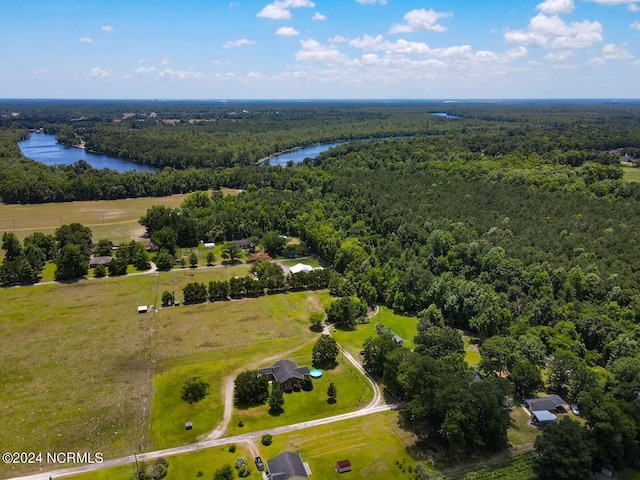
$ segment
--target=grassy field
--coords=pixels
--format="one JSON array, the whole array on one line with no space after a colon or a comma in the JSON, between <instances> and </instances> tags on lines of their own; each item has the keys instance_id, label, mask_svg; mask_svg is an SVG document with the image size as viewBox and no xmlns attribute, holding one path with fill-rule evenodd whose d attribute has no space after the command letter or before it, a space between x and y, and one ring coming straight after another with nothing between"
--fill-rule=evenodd
<instances>
[{"instance_id":1,"label":"grassy field","mask_svg":"<svg viewBox=\"0 0 640 480\"><path fill-rule=\"evenodd\" d=\"M180 194L166 197L151 197L131 199L96 201L84 201L35 205L12 205L0 204L0 232L13 231L21 240L33 232L53 233L56 228L62 225L78 222L92 229L94 241L105 238L110 239L115 244L136 239L144 232L144 228L138 222L139 218L153 205L161 205L171 207L179 207L187 194ZM237 195L241 190L229 189L222 189L224 195Z\"/></svg>"},{"instance_id":2,"label":"grassy field","mask_svg":"<svg viewBox=\"0 0 640 480\"><path fill-rule=\"evenodd\" d=\"M248 460L251 468L251 474L245 479L254 480L262 478L253 463L253 458L250 451L239 443L235 452L229 452L229 446L213 448L176 456L166 457L169 462L168 471L165 480L178 480L202 478L208 480L212 479L215 471L222 466L226 464L234 465L237 458L243 456ZM125 466L106 469L80 475L75 475L67 478L75 480L125 480L131 478L136 469L133 463ZM148 466L154 462L147 462Z\"/></svg>"},{"instance_id":3,"label":"grassy field","mask_svg":"<svg viewBox=\"0 0 640 480\"><path fill-rule=\"evenodd\" d=\"M413 437L398 427L397 412L386 412L366 417L299 431L284 435L274 436L272 445L268 447L259 446L263 459L270 459L285 450L299 452L303 461L308 463L312 472L311 479L336 479L340 478L377 480L400 479L414 479L413 475L409 473L409 467L413 468L417 462L408 452L408 448L413 442ZM354 467L351 473L339 474L334 470L336 462L348 458Z\"/></svg>"},{"instance_id":4,"label":"grassy field","mask_svg":"<svg viewBox=\"0 0 640 480\"><path fill-rule=\"evenodd\" d=\"M136 305L158 304L162 290L176 291L176 296L182 299L181 288L190 281L208 281L246 273L246 266L224 268L208 268L62 284L0 290L0 324L2 379L0 383L0 417L12 428L0 430L0 445L11 451L102 451L106 458L127 455L140 444L147 450L154 447L149 427L153 374L161 375L175 367L199 363L208 355L215 354L229 362L238 348L251 346L255 353L260 351L260 345L267 345L271 352L286 350L293 343L313 339L315 335L308 331L308 317L311 311L319 309L327 294L323 292L302 292L244 300L165 308L145 315L138 315ZM0 479L14 471L4 465L0 465ZM219 395L219 389L212 389L211 399Z\"/></svg>"},{"instance_id":5,"label":"grassy field","mask_svg":"<svg viewBox=\"0 0 640 480\"><path fill-rule=\"evenodd\" d=\"M629 182L640 182L640 168L628 167L622 167L624 174L623 179Z\"/></svg>"},{"instance_id":6,"label":"grassy field","mask_svg":"<svg viewBox=\"0 0 640 480\"><path fill-rule=\"evenodd\" d=\"M378 314L371 318L369 323L358 325L355 331L338 330L332 334L336 339L346 350L357 358L360 358L359 353L362 349L365 338L377 336L375 329L375 324L380 323L389 327L397 334L404 339L404 346L408 348L413 348L413 339L417 333L418 318L399 315L394 313L391 309L381 306Z\"/></svg>"},{"instance_id":7,"label":"grassy field","mask_svg":"<svg viewBox=\"0 0 640 480\"><path fill-rule=\"evenodd\" d=\"M500 463L492 464L483 468L476 468L461 474L453 475L443 477L447 480L487 480L491 479L500 480L529 480L533 478L532 453L524 453L512 456Z\"/></svg>"},{"instance_id":8,"label":"grassy field","mask_svg":"<svg viewBox=\"0 0 640 480\"><path fill-rule=\"evenodd\" d=\"M255 431L344 413L364 407L373 399L373 393L369 384L356 369L338 355L339 366L332 370L324 370L322 378L313 380L314 388L309 392L302 391L284 395L285 402L282 414L275 416L269 414L267 405L246 409L235 409L233 419L229 428L229 435L236 435L250 431ZM311 353L314 342L285 357L301 365L308 365L311 369ZM335 385L338 392L336 404L327 403L327 388L332 381ZM259 367L269 367L273 362L269 362ZM237 425L241 419L244 423L243 428Z\"/></svg>"}]
</instances>

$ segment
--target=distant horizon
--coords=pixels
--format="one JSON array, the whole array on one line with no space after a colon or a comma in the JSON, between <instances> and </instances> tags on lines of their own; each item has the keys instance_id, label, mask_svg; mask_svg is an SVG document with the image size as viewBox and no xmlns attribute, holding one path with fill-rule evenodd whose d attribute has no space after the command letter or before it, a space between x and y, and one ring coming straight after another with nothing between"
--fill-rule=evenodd
<instances>
[{"instance_id":1,"label":"distant horizon","mask_svg":"<svg viewBox=\"0 0 640 480\"><path fill-rule=\"evenodd\" d=\"M91 102L206 102L224 103L241 102L289 102L293 103L332 102L390 103L395 102L424 102L449 104L464 103L541 102L640 102L640 97L621 97L581 98L577 97L557 98L528 97L516 98L218 98L108 98L44 98L30 97L20 98L0 98L0 102L30 101Z\"/></svg>"},{"instance_id":2,"label":"distant horizon","mask_svg":"<svg viewBox=\"0 0 640 480\"><path fill-rule=\"evenodd\" d=\"M223 1L193 0L187 2L110 0L93 2L78 0L39 1L5 0L0 2L0 28L6 41L0 43L0 92L9 98L24 99L305 99L423 99L427 98L496 99L567 99L640 98L640 0L493 0L487 3L464 0L232 0Z\"/></svg>"}]
</instances>

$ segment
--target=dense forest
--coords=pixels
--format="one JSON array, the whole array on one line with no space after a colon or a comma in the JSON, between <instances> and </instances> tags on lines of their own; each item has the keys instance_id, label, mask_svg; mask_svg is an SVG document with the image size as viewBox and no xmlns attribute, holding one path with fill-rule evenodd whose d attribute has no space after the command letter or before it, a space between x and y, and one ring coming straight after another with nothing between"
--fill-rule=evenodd
<instances>
[{"instance_id":1,"label":"dense forest","mask_svg":"<svg viewBox=\"0 0 640 480\"><path fill-rule=\"evenodd\" d=\"M341 297L327 311L335 322L358 313L353 305L383 303L398 311L419 316L415 350L399 349L384 335L365 344L365 367L408 403L403 412L406 427L453 455L505 449L509 424L504 401L506 394L524 398L542 390L580 404L584 425L567 419L544 431L536 443L536 470L540 478L584 478L585 470L571 470L549 447L576 459L571 446L580 445L580 464L588 471L603 466L640 468L640 257L640 186L624 180L619 158L635 160L640 151L640 104L565 103L447 104L446 112L462 118L444 118L430 115L446 106L430 104L370 105L277 105L277 116L272 105L234 106L236 114L195 116L199 104L165 114L178 123L164 124L160 113L114 121L118 107L74 123L55 117L49 122L4 117L1 162L18 176L11 182L0 172L0 195L9 203L11 183L31 182L52 188L53 179L68 178L72 198L79 179L98 178L99 174L76 166L53 169L40 181L29 172L46 171L16 153L15 141L27 128L42 127L114 155L113 144L141 162L172 167L157 174L132 175L142 185L142 178L180 178L190 172L203 183L179 191L214 189L213 195L199 192L189 196L179 210L153 206L141 220L152 238L168 238L179 246L190 247L201 241L220 241L263 236L268 232L299 237L343 277L333 293ZM291 167L254 166L255 161L278 150L321 140L405 136L349 143ZM464 362L460 330L480 338L482 381L474 381L473 372ZM239 196L225 198L214 190L221 185L244 189ZM108 172L115 183L126 175ZM19 201L33 201L29 193Z\"/></svg>"}]
</instances>

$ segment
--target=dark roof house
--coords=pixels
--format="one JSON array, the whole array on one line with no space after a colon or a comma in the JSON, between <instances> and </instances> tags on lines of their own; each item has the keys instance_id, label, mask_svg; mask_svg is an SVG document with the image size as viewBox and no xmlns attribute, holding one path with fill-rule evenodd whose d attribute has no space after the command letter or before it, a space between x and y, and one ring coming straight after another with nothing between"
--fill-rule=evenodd
<instances>
[{"instance_id":1,"label":"dark roof house","mask_svg":"<svg viewBox=\"0 0 640 480\"><path fill-rule=\"evenodd\" d=\"M272 459L267 460L268 472L267 476L269 480L305 480L309 478L301 457L298 453L290 452L284 452Z\"/></svg>"},{"instance_id":2,"label":"dark roof house","mask_svg":"<svg viewBox=\"0 0 640 480\"><path fill-rule=\"evenodd\" d=\"M111 262L113 258L110 256L99 256L90 259L90 263L89 264L90 268L93 268L99 265L107 265Z\"/></svg>"},{"instance_id":3,"label":"dark roof house","mask_svg":"<svg viewBox=\"0 0 640 480\"><path fill-rule=\"evenodd\" d=\"M298 366L294 361L286 360L281 360L271 367L263 368L258 371L262 375L271 375L275 381L279 382L284 386L288 384L292 384L303 379L305 375L309 375L309 368L306 366Z\"/></svg>"},{"instance_id":4,"label":"dark roof house","mask_svg":"<svg viewBox=\"0 0 640 480\"><path fill-rule=\"evenodd\" d=\"M567 402L557 395L553 394L546 397L535 398L529 399L525 399L525 405L530 412L539 411L548 411L554 413L565 412L567 407Z\"/></svg>"},{"instance_id":5,"label":"dark roof house","mask_svg":"<svg viewBox=\"0 0 640 480\"><path fill-rule=\"evenodd\" d=\"M242 239L238 240L234 240L234 242L238 247L242 249L246 249L250 247L250 243L249 240L245 239Z\"/></svg>"}]
</instances>

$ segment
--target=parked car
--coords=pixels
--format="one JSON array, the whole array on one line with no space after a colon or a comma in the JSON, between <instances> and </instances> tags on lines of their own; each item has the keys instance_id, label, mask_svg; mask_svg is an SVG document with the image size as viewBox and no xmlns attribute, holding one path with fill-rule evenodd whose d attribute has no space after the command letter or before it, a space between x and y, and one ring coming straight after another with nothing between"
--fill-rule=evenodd
<instances>
[{"instance_id":1,"label":"parked car","mask_svg":"<svg viewBox=\"0 0 640 480\"><path fill-rule=\"evenodd\" d=\"M571 406L572 413L577 416L581 415L580 414L580 409L578 404L577 403L573 403L569 406Z\"/></svg>"},{"instance_id":2,"label":"parked car","mask_svg":"<svg viewBox=\"0 0 640 480\"><path fill-rule=\"evenodd\" d=\"M258 471L263 471L264 469L264 465L262 460L260 456L256 457L255 458L255 464Z\"/></svg>"}]
</instances>

